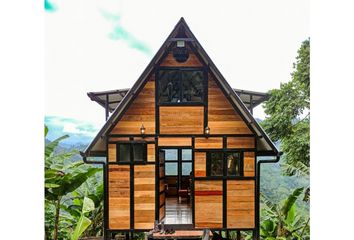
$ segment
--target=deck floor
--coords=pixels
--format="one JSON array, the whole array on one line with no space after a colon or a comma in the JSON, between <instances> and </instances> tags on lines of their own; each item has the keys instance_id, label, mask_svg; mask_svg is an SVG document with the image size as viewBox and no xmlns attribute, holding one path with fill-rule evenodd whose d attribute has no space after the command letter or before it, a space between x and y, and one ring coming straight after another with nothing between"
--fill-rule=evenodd
<instances>
[{"instance_id":1,"label":"deck floor","mask_svg":"<svg viewBox=\"0 0 354 240\"><path fill-rule=\"evenodd\" d=\"M181 201L183 202L179 203L177 197L175 198L166 198L166 215L164 220L165 224L192 224L192 213L191 204L186 202L187 201Z\"/></svg>"}]
</instances>

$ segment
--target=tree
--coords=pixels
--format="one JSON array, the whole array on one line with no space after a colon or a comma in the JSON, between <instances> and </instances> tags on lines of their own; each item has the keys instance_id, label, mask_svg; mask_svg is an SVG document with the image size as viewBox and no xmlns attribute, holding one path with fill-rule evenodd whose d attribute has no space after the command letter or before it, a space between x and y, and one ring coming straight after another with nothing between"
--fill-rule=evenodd
<instances>
[{"instance_id":1,"label":"tree","mask_svg":"<svg viewBox=\"0 0 354 240\"><path fill-rule=\"evenodd\" d=\"M264 104L265 111L267 118L261 123L266 132L269 134L273 141L281 141L281 149L285 154L286 162L287 166L292 167L292 171L284 167L284 173L290 175L296 174L295 168L300 168L303 170L310 165L310 137L309 133L310 125L310 39L304 41L298 51L298 55L294 64L294 69L291 81L281 84L280 89L274 89L269 92L270 97ZM302 171L302 173L309 173L309 171Z\"/></svg>"}]
</instances>

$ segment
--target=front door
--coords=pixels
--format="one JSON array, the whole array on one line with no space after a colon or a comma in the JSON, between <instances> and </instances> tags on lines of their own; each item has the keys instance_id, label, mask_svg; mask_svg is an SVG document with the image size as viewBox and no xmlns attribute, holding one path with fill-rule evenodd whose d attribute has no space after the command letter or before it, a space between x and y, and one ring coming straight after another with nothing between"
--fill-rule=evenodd
<instances>
[{"instance_id":1,"label":"front door","mask_svg":"<svg viewBox=\"0 0 354 240\"><path fill-rule=\"evenodd\" d=\"M165 156L165 182L166 186L165 191L166 216L165 221L166 224L192 224L191 190L192 188L192 148L178 148L170 147L168 148L163 148Z\"/></svg>"},{"instance_id":2,"label":"front door","mask_svg":"<svg viewBox=\"0 0 354 240\"><path fill-rule=\"evenodd\" d=\"M166 194L165 189L165 151L160 149L159 152L158 164L159 168L159 185L158 189L159 189L158 193L159 201L158 200L159 206L159 221L160 221L165 218L166 210L165 198Z\"/></svg>"}]
</instances>

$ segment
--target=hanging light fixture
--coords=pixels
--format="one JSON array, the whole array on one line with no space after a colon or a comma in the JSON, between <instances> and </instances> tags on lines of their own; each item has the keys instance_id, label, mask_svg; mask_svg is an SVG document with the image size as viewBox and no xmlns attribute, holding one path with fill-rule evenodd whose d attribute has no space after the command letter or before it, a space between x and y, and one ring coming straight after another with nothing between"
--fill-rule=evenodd
<instances>
[{"instance_id":1,"label":"hanging light fixture","mask_svg":"<svg viewBox=\"0 0 354 240\"><path fill-rule=\"evenodd\" d=\"M143 124L142 124L140 128L140 131L141 135L145 135L145 130L146 130Z\"/></svg>"}]
</instances>

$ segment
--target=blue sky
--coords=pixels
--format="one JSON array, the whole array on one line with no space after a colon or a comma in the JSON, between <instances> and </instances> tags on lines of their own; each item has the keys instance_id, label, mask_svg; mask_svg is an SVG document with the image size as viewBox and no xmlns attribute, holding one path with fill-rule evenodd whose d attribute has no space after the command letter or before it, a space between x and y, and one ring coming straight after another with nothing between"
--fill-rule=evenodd
<instances>
[{"instance_id":1,"label":"blue sky","mask_svg":"<svg viewBox=\"0 0 354 240\"><path fill-rule=\"evenodd\" d=\"M85 144L89 143L99 130L98 126L94 126L94 125L88 122L74 119L55 116L45 116L45 123L49 129L47 137L48 140L53 140L64 135L68 134L70 137L64 140L63 143L70 144L81 143Z\"/></svg>"}]
</instances>

